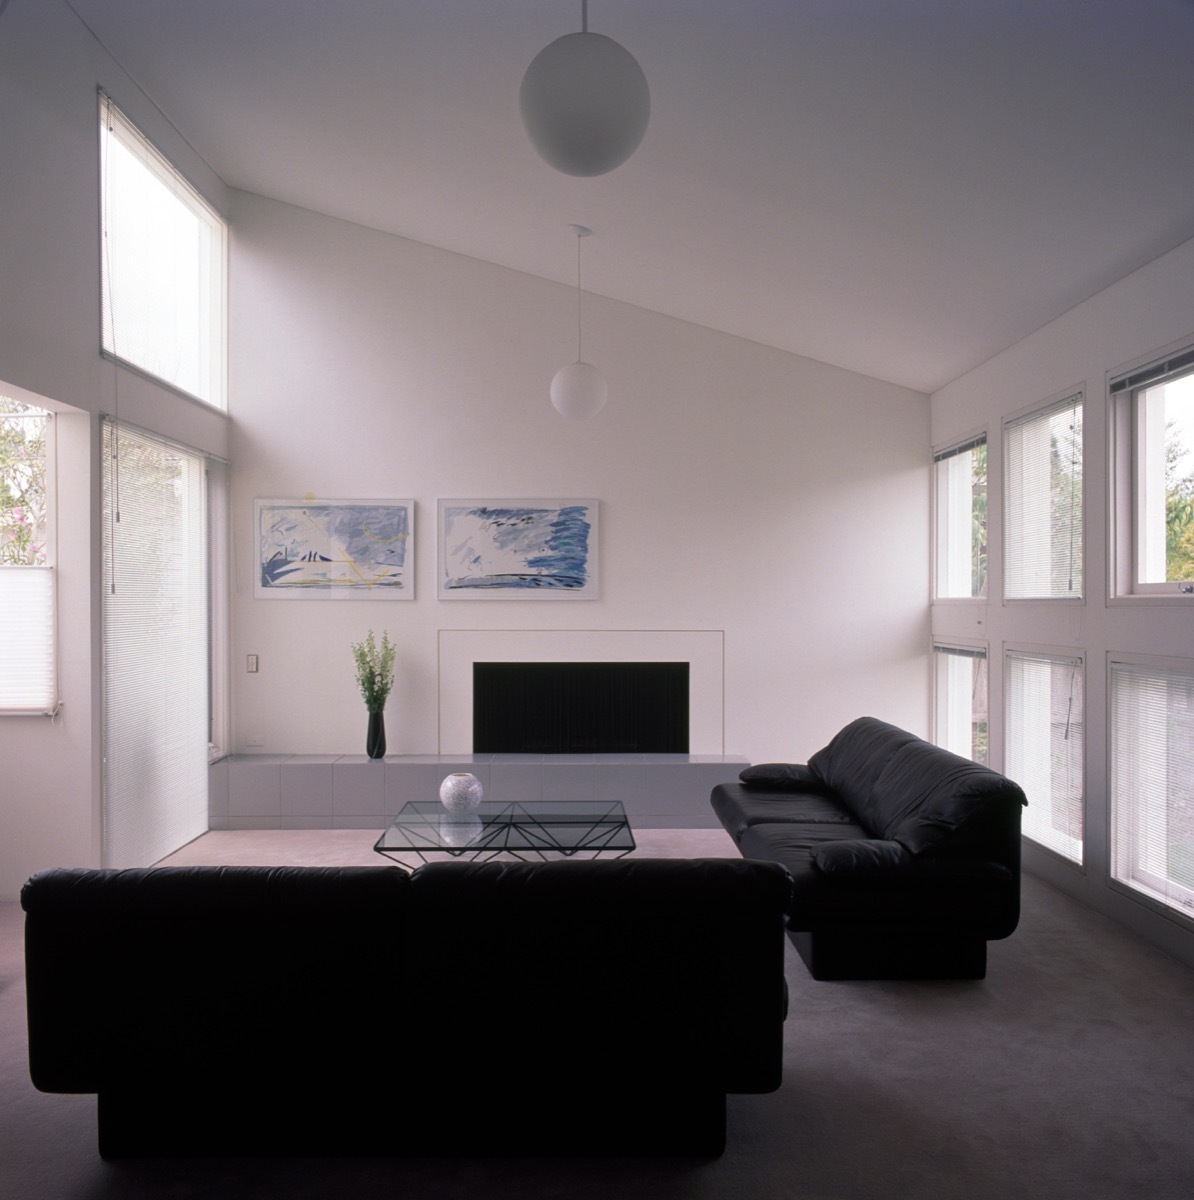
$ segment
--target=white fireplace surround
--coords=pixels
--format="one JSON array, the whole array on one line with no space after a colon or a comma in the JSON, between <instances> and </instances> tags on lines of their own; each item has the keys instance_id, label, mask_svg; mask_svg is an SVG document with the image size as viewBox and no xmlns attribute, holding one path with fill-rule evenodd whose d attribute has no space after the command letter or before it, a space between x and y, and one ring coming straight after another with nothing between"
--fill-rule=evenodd
<instances>
[{"instance_id":1,"label":"white fireplace surround","mask_svg":"<svg viewBox=\"0 0 1194 1200\"><path fill-rule=\"evenodd\" d=\"M690 663L689 741L692 755L724 755L724 630L588 630L568 629L564 630L439 630L438 648L439 708L439 754L467 754L472 752L473 668L474 662L652 662L681 661Z\"/></svg>"}]
</instances>

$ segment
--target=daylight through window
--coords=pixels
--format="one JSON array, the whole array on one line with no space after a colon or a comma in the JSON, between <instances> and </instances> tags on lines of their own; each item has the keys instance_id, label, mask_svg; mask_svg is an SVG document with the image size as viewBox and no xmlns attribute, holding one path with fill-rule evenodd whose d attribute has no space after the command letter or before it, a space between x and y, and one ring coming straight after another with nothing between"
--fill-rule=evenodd
<instances>
[{"instance_id":1,"label":"daylight through window","mask_svg":"<svg viewBox=\"0 0 1194 1200\"><path fill-rule=\"evenodd\" d=\"M226 234L224 222L105 95L100 104L103 348L111 355L180 390L220 408L225 408L225 340Z\"/></svg>"},{"instance_id":2,"label":"daylight through window","mask_svg":"<svg viewBox=\"0 0 1194 1200\"><path fill-rule=\"evenodd\" d=\"M935 568L935 593L938 598L969 598L986 596L987 589L987 441L985 435L934 454Z\"/></svg>"}]
</instances>

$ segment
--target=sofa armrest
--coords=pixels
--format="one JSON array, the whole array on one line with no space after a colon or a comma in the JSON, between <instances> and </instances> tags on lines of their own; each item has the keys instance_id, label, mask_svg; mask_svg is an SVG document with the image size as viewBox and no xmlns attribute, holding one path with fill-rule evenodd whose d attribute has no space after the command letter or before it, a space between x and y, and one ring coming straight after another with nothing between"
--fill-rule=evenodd
<instances>
[{"instance_id":1,"label":"sofa armrest","mask_svg":"<svg viewBox=\"0 0 1194 1200\"><path fill-rule=\"evenodd\" d=\"M825 875L872 875L890 872L906 872L913 861L912 855L898 842L878 839L848 839L822 843L811 850L812 863Z\"/></svg>"}]
</instances>

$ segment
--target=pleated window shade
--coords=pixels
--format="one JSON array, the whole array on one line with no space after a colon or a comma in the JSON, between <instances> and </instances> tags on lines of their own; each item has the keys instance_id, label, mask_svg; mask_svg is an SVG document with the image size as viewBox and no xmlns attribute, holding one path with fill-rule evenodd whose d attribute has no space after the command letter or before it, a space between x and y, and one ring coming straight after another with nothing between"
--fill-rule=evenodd
<instances>
[{"instance_id":1,"label":"pleated window shade","mask_svg":"<svg viewBox=\"0 0 1194 1200\"><path fill-rule=\"evenodd\" d=\"M53 714L58 702L55 656L55 584L53 568L46 566L28 566L0 565L0 714Z\"/></svg>"},{"instance_id":2,"label":"pleated window shade","mask_svg":"<svg viewBox=\"0 0 1194 1200\"><path fill-rule=\"evenodd\" d=\"M108 420L103 430L103 795L102 820L104 865L112 867L149 866L207 830L208 804L209 689L207 547L204 457Z\"/></svg>"},{"instance_id":3,"label":"pleated window shade","mask_svg":"<svg viewBox=\"0 0 1194 1200\"><path fill-rule=\"evenodd\" d=\"M1112 878L1185 915L1194 917L1194 668L1177 669L1113 662L1110 670Z\"/></svg>"}]
</instances>

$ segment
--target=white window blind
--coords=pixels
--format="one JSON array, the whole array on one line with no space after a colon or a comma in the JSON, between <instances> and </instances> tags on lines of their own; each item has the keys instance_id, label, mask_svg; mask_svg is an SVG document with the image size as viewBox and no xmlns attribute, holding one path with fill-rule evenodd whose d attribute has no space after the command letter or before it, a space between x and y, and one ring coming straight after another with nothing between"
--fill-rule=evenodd
<instances>
[{"instance_id":1,"label":"white window blind","mask_svg":"<svg viewBox=\"0 0 1194 1200\"><path fill-rule=\"evenodd\" d=\"M935 528L935 595L939 598L968 598L985 596L987 591L987 441L985 435L934 454Z\"/></svg>"},{"instance_id":2,"label":"white window blind","mask_svg":"<svg viewBox=\"0 0 1194 1200\"><path fill-rule=\"evenodd\" d=\"M983 649L936 643L934 647L934 739L937 744L955 753L985 765L988 760L989 738L987 652Z\"/></svg>"},{"instance_id":3,"label":"white window blind","mask_svg":"<svg viewBox=\"0 0 1194 1200\"><path fill-rule=\"evenodd\" d=\"M204 458L124 425L104 422L103 631L103 862L108 867L148 866L207 830L209 712L207 554Z\"/></svg>"},{"instance_id":4,"label":"white window blind","mask_svg":"<svg viewBox=\"0 0 1194 1200\"><path fill-rule=\"evenodd\" d=\"M100 102L103 347L108 353L181 390L218 407L225 408L225 360L226 226L222 219L105 95Z\"/></svg>"},{"instance_id":5,"label":"white window blind","mask_svg":"<svg viewBox=\"0 0 1194 1200\"><path fill-rule=\"evenodd\" d=\"M53 714L58 702L55 657L55 604L53 568L46 566L0 566L0 714Z\"/></svg>"},{"instance_id":6,"label":"white window blind","mask_svg":"<svg viewBox=\"0 0 1194 1200\"><path fill-rule=\"evenodd\" d=\"M1005 598L1013 599L1081 598L1083 594L1083 398L1080 393L1004 426L1004 564Z\"/></svg>"},{"instance_id":7,"label":"white window blind","mask_svg":"<svg viewBox=\"0 0 1194 1200\"><path fill-rule=\"evenodd\" d=\"M1111 774L1112 878L1188 916L1194 912L1194 668L1166 669L1127 663L1111 663Z\"/></svg>"},{"instance_id":8,"label":"white window blind","mask_svg":"<svg viewBox=\"0 0 1194 1200\"><path fill-rule=\"evenodd\" d=\"M1081 658L1054 656L1009 651L1005 657L1006 739L1005 772L1024 789L1028 800L1022 826L1024 835L1073 861L1082 862L1084 825L1084 672Z\"/></svg>"}]
</instances>

